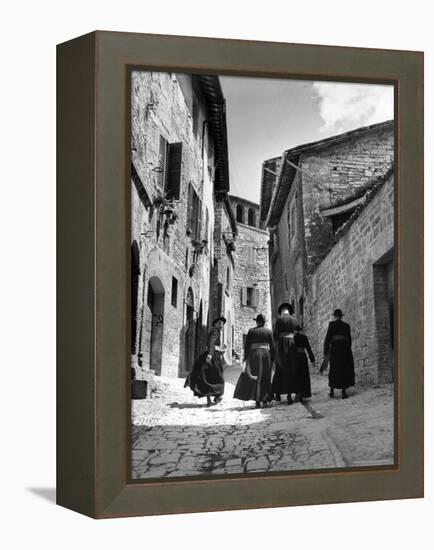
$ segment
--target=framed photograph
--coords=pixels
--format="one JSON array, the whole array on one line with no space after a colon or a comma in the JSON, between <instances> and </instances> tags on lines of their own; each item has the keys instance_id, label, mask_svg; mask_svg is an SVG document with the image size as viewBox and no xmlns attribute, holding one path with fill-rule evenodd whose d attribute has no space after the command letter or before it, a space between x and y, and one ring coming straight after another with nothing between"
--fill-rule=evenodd
<instances>
[{"instance_id":1,"label":"framed photograph","mask_svg":"<svg viewBox=\"0 0 434 550\"><path fill-rule=\"evenodd\" d=\"M412 52L121 33L98 31L58 45L58 504L96 518L423 497L423 53Z\"/></svg>"}]
</instances>

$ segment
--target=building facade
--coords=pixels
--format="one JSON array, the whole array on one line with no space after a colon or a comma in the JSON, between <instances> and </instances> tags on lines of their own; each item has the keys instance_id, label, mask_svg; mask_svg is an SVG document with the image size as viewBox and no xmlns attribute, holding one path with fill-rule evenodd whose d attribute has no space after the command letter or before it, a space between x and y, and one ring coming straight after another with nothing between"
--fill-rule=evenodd
<instances>
[{"instance_id":1,"label":"building facade","mask_svg":"<svg viewBox=\"0 0 434 550\"><path fill-rule=\"evenodd\" d=\"M230 251L221 254L221 212L225 211L230 222L226 237L232 232L232 242L236 237L235 219L230 209L225 103L218 77L213 76L133 71L131 84L131 358L137 377L144 376L147 371L166 376L184 376L191 368L195 358L204 348L208 330L214 314L221 309L213 292L214 284L224 284L223 272L230 261Z\"/></svg>"},{"instance_id":2,"label":"building facade","mask_svg":"<svg viewBox=\"0 0 434 550\"><path fill-rule=\"evenodd\" d=\"M272 305L274 312L281 301L288 301L293 305L295 314L311 341L317 358L322 356L322 344L333 310L338 307L344 310L345 318L353 328L356 371L359 383L391 381L393 369L393 194L394 128L393 121L387 121L290 149L283 153L278 171L269 167L276 159L264 162L261 195L261 218L270 231L270 270ZM379 297L382 293L388 296L386 301Z\"/></svg>"},{"instance_id":3,"label":"building facade","mask_svg":"<svg viewBox=\"0 0 434 550\"><path fill-rule=\"evenodd\" d=\"M256 324L253 319L259 313L265 314L267 327L271 325L268 243L269 237L268 231L260 228L260 212L259 205L250 201L237 197L231 196L231 200L236 217L238 231L236 247L234 254L235 265L233 287L235 323L233 339L233 348L235 357L242 358L245 338L249 329Z\"/></svg>"}]
</instances>

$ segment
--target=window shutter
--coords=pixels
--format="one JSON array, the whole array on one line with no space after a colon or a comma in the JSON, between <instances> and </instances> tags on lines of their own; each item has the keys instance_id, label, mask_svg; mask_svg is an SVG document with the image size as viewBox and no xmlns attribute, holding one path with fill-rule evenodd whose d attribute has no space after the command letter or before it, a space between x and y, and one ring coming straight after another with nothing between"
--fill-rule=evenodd
<instances>
[{"instance_id":1,"label":"window shutter","mask_svg":"<svg viewBox=\"0 0 434 550\"><path fill-rule=\"evenodd\" d=\"M188 195L188 204L187 221L187 225L190 230L193 231L192 223L193 217L193 193L194 191L191 183L189 184Z\"/></svg>"},{"instance_id":2,"label":"window shutter","mask_svg":"<svg viewBox=\"0 0 434 550\"><path fill-rule=\"evenodd\" d=\"M256 288L254 290L254 307L258 307L259 305L259 290L260 289Z\"/></svg>"},{"instance_id":3,"label":"window shutter","mask_svg":"<svg viewBox=\"0 0 434 550\"><path fill-rule=\"evenodd\" d=\"M198 197L198 222L197 239L195 240L201 240L202 234L202 202Z\"/></svg>"},{"instance_id":4,"label":"window shutter","mask_svg":"<svg viewBox=\"0 0 434 550\"><path fill-rule=\"evenodd\" d=\"M164 190L166 185L167 169L168 141L162 136L160 136L159 143L159 149L158 166L159 170L157 174L157 182L159 186Z\"/></svg>"},{"instance_id":5,"label":"window shutter","mask_svg":"<svg viewBox=\"0 0 434 550\"><path fill-rule=\"evenodd\" d=\"M180 199L181 178L182 156L182 142L178 143L173 143L169 145L168 152L169 160L168 164L167 187L168 196L176 200Z\"/></svg>"},{"instance_id":6,"label":"window shutter","mask_svg":"<svg viewBox=\"0 0 434 550\"><path fill-rule=\"evenodd\" d=\"M241 290L241 305L247 305L247 289L246 287L242 287Z\"/></svg>"}]
</instances>

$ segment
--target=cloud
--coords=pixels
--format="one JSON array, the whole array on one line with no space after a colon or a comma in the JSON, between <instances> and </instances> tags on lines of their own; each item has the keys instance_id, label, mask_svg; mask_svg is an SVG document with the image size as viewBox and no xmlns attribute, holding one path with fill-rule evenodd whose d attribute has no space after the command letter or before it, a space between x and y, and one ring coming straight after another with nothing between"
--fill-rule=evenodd
<instances>
[{"instance_id":1,"label":"cloud","mask_svg":"<svg viewBox=\"0 0 434 550\"><path fill-rule=\"evenodd\" d=\"M315 82L312 86L313 99L317 103L320 116L324 123L321 131L337 133L344 132L354 128L393 119L394 113L393 86L382 85Z\"/></svg>"}]
</instances>

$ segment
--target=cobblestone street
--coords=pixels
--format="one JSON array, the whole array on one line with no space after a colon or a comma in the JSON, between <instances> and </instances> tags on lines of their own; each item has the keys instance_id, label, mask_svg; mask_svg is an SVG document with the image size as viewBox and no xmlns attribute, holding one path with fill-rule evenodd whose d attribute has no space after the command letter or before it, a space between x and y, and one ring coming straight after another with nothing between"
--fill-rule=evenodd
<instances>
[{"instance_id":1,"label":"cobblestone street","mask_svg":"<svg viewBox=\"0 0 434 550\"><path fill-rule=\"evenodd\" d=\"M235 383L240 370L233 368L226 371L225 399L217 405L205 407L206 400L194 397L190 390L183 388L184 379L159 378L150 399L132 401L132 479L184 476L230 474L382 465L393 464L393 385L350 389L348 399L342 400L338 391L336 398L330 399L328 395L327 376L312 375L312 399L304 405L297 402L288 407L283 397L281 405L274 402L267 408L256 409L253 402L242 402L232 398Z\"/></svg>"}]
</instances>

